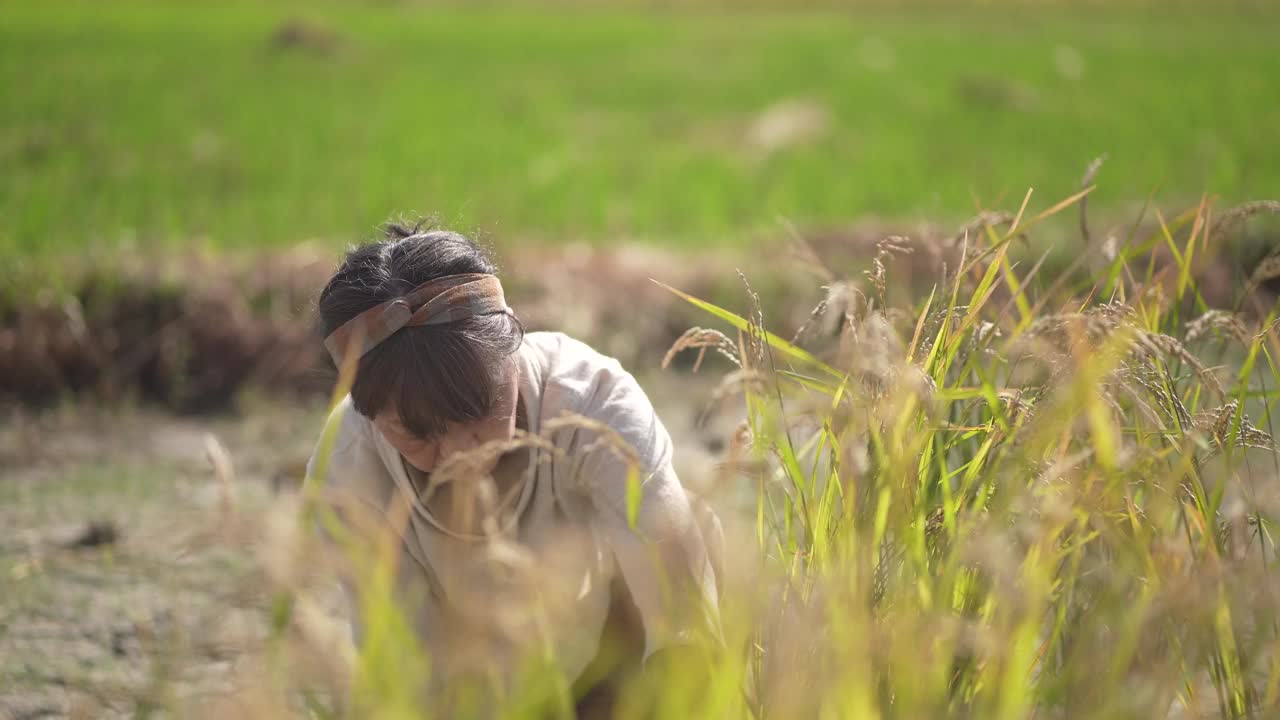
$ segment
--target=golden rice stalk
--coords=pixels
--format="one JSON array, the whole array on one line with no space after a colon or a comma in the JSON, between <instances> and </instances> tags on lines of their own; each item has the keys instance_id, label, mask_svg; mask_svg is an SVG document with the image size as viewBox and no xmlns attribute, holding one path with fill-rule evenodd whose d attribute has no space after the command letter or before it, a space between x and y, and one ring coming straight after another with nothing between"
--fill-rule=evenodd
<instances>
[{"instance_id":1,"label":"golden rice stalk","mask_svg":"<svg viewBox=\"0 0 1280 720\"><path fill-rule=\"evenodd\" d=\"M238 501L235 486L235 473L229 453L213 433L207 433L204 438L204 443L206 454L212 465L219 490L219 501L223 532L229 534L234 532L232 525L235 518Z\"/></svg>"},{"instance_id":2,"label":"golden rice stalk","mask_svg":"<svg viewBox=\"0 0 1280 720\"><path fill-rule=\"evenodd\" d=\"M483 513L480 525L487 536L498 535L498 511L512 503L520 488L518 484L502 497L498 497L490 472L496 459L509 452L527 448L543 450L557 456L562 453L547 437L553 429L549 428L542 434L519 432L510 440L487 442L471 450L452 455L430 474L427 485L422 491L421 500L425 503L440 487L453 482L462 490L454 494L455 510L461 518L463 527L474 527L475 511Z\"/></svg>"},{"instance_id":3,"label":"golden rice stalk","mask_svg":"<svg viewBox=\"0 0 1280 720\"><path fill-rule=\"evenodd\" d=\"M598 437L581 449L580 456L585 457L601 449L607 449L626 465L631 468L640 468L640 458L638 452L612 427L599 421L573 413L566 413L543 424L543 436L549 436L560 430L568 428L582 429L595 433Z\"/></svg>"},{"instance_id":4,"label":"golden rice stalk","mask_svg":"<svg viewBox=\"0 0 1280 720\"><path fill-rule=\"evenodd\" d=\"M1220 235L1250 217L1260 214L1280 214L1280 201L1270 200L1260 200L1245 203L1229 209L1221 214L1214 225L1210 235L1211 240L1218 239Z\"/></svg>"},{"instance_id":5,"label":"golden rice stalk","mask_svg":"<svg viewBox=\"0 0 1280 720\"><path fill-rule=\"evenodd\" d=\"M737 272L750 300L751 311L747 318L748 325L745 340L745 346L739 354L744 367L759 368L765 367L765 361L768 351L767 334L765 327L762 304L760 297L752 288L744 273L739 269Z\"/></svg>"},{"instance_id":6,"label":"golden rice stalk","mask_svg":"<svg viewBox=\"0 0 1280 720\"><path fill-rule=\"evenodd\" d=\"M1029 326L1024 335L1028 337L1054 336L1060 338L1064 337L1066 329L1079 322L1089 340L1097 340L1108 335L1134 315L1133 308L1117 303L1110 303L1094 307L1080 313L1063 313L1045 316L1037 319Z\"/></svg>"},{"instance_id":7,"label":"golden rice stalk","mask_svg":"<svg viewBox=\"0 0 1280 720\"><path fill-rule=\"evenodd\" d=\"M1214 442L1215 448L1210 457L1215 456L1229 446L1230 434L1238 409L1238 401L1232 400L1216 409L1197 413L1195 420L1195 426L1198 431L1207 433ZM1233 446L1260 449L1275 450L1274 440L1268 433L1259 429L1253 425L1246 414L1241 413L1239 429Z\"/></svg>"},{"instance_id":8,"label":"golden rice stalk","mask_svg":"<svg viewBox=\"0 0 1280 720\"><path fill-rule=\"evenodd\" d=\"M959 305L952 307L942 307L931 312L922 323L921 344L915 356L926 357L932 349L933 344L943 323L949 317L954 326L961 322L969 310L969 305ZM886 313L886 317L890 317L891 313Z\"/></svg>"},{"instance_id":9,"label":"golden rice stalk","mask_svg":"<svg viewBox=\"0 0 1280 720\"><path fill-rule=\"evenodd\" d=\"M906 354L902 342L889 321L882 313L873 313L866 316L860 325L847 325L841 339L838 365L860 380L870 396L879 398L897 376L899 360Z\"/></svg>"},{"instance_id":10,"label":"golden rice stalk","mask_svg":"<svg viewBox=\"0 0 1280 720\"><path fill-rule=\"evenodd\" d=\"M723 333L717 330L698 327L693 327L683 333L672 345L662 360L661 367L666 370L678 354L686 350L697 349L698 355L693 368L694 373L699 370L703 361L707 349L712 349L725 357L736 366L741 368L742 364L738 356L737 348L733 341Z\"/></svg>"},{"instance_id":11,"label":"golden rice stalk","mask_svg":"<svg viewBox=\"0 0 1280 720\"><path fill-rule=\"evenodd\" d=\"M1239 314L1221 310L1213 309L1186 324L1186 342L1194 342L1214 332L1219 332L1233 338L1247 347L1250 343L1249 334Z\"/></svg>"},{"instance_id":12,"label":"golden rice stalk","mask_svg":"<svg viewBox=\"0 0 1280 720\"><path fill-rule=\"evenodd\" d=\"M1176 415L1182 428L1189 429L1194 426L1193 420L1188 410L1178 395L1170 391L1166 390L1165 395ZM1171 387L1173 383L1169 382L1165 387Z\"/></svg>"},{"instance_id":13,"label":"golden rice stalk","mask_svg":"<svg viewBox=\"0 0 1280 720\"><path fill-rule=\"evenodd\" d=\"M461 479L466 476L467 471L486 467L493 459L506 453L525 448L534 448L555 453L560 451L542 434L533 434L517 430L516 435L510 440L490 441L468 451L453 454L431 473L428 490L432 490L442 485Z\"/></svg>"},{"instance_id":14,"label":"golden rice stalk","mask_svg":"<svg viewBox=\"0 0 1280 720\"><path fill-rule=\"evenodd\" d=\"M888 236L877 243L877 252L873 260L873 270L864 271L875 289L883 307L885 303L887 264L894 256L911 254L914 250L910 245L910 239L902 236Z\"/></svg>"},{"instance_id":15,"label":"golden rice stalk","mask_svg":"<svg viewBox=\"0 0 1280 720\"><path fill-rule=\"evenodd\" d=\"M1012 213L1007 211L985 211L963 224L951 238L949 243L953 246L963 242L965 238L969 237L985 227L995 227L1012 223L1016 216Z\"/></svg>"},{"instance_id":16,"label":"golden rice stalk","mask_svg":"<svg viewBox=\"0 0 1280 720\"><path fill-rule=\"evenodd\" d=\"M1087 310L1083 313L1066 313L1044 317L1032 323L1024 335L1031 337L1052 335L1061 338L1067 327L1074 323L1082 323L1085 333L1089 339L1095 341L1108 336L1123 326L1131 329L1134 335L1129 350L1140 357L1163 356L1176 358L1193 369L1202 382L1221 397L1225 397L1225 391L1216 375L1208 368L1178 340L1165 334L1151 332L1136 326L1131 320L1135 313L1132 307L1117 303L1110 303Z\"/></svg>"},{"instance_id":17,"label":"golden rice stalk","mask_svg":"<svg viewBox=\"0 0 1280 720\"><path fill-rule=\"evenodd\" d=\"M1092 161L1087 167L1080 184L1080 189L1083 190L1092 185L1102 165L1108 157L1104 154ZM1089 247L1091 243L1091 238L1088 225L1087 210L1088 194L1080 198L1079 205L1080 227L1085 247Z\"/></svg>"},{"instance_id":18,"label":"golden rice stalk","mask_svg":"<svg viewBox=\"0 0 1280 720\"><path fill-rule=\"evenodd\" d=\"M853 326L859 298L865 300L860 289L851 282L833 282L823 288L826 293L824 297L814 308L793 337L792 344L799 345L820 321L827 319L821 335L830 335L835 329L835 324L840 323L847 327Z\"/></svg>"},{"instance_id":19,"label":"golden rice stalk","mask_svg":"<svg viewBox=\"0 0 1280 720\"><path fill-rule=\"evenodd\" d=\"M1164 388L1147 377L1148 373L1140 371L1126 373L1126 378L1130 382L1121 384L1122 388L1134 403L1155 426L1164 426L1163 419L1137 390L1133 385L1140 387L1151 397L1157 400L1163 408L1165 401L1170 399L1170 394L1165 392ZM1180 401L1173 395L1171 404L1173 409L1166 411L1186 429L1190 429L1191 425L1190 418Z\"/></svg>"},{"instance_id":20,"label":"golden rice stalk","mask_svg":"<svg viewBox=\"0 0 1280 720\"><path fill-rule=\"evenodd\" d=\"M1005 388L997 391L997 397L1012 425L1033 419L1034 415L1034 399L1028 397L1029 393L1019 388Z\"/></svg>"},{"instance_id":21,"label":"golden rice stalk","mask_svg":"<svg viewBox=\"0 0 1280 720\"><path fill-rule=\"evenodd\" d=\"M1162 426L1161 418L1159 414L1146 399L1132 387L1124 384L1123 388L1143 415L1153 424L1157 426ZM1175 399L1178 405L1182 404Z\"/></svg>"},{"instance_id":22,"label":"golden rice stalk","mask_svg":"<svg viewBox=\"0 0 1280 720\"><path fill-rule=\"evenodd\" d=\"M1226 393L1220 381L1212 371L1204 366L1196 356L1189 351L1176 339L1170 336L1159 333L1140 331L1137 335L1135 343L1139 350L1176 358L1192 368L1200 379L1221 397L1225 397Z\"/></svg>"},{"instance_id":23,"label":"golden rice stalk","mask_svg":"<svg viewBox=\"0 0 1280 720\"><path fill-rule=\"evenodd\" d=\"M1114 392L1108 391L1100 394L1101 399L1107 404L1112 414L1111 422L1117 427L1122 426L1126 416L1123 408L1116 397Z\"/></svg>"},{"instance_id":24,"label":"golden rice stalk","mask_svg":"<svg viewBox=\"0 0 1280 720\"><path fill-rule=\"evenodd\" d=\"M768 470L767 461L753 457L755 439L748 421L744 420L738 424L734 431L730 434L728 446L723 461L714 464L716 476L711 487L717 487L735 477L758 479Z\"/></svg>"},{"instance_id":25,"label":"golden rice stalk","mask_svg":"<svg viewBox=\"0 0 1280 720\"><path fill-rule=\"evenodd\" d=\"M1260 340L1271 334L1273 332L1280 328L1280 318L1277 318L1276 320L1253 336L1252 340Z\"/></svg>"},{"instance_id":26,"label":"golden rice stalk","mask_svg":"<svg viewBox=\"0 0 1280 720\"><path fill-rule=\"evenodd\" d=\"M792 344L797 345L801 344L812 327L820 320L826 316L829 304L829 296L826 296L816 305L794 335L792 339Z\"/></svg>"},{"instance_id":27,"label":"golden rice stalk","mask_svg":"<svg viewBox=\"0 0 1280 720\"><path fill-rule=\"evenodd\" d=\"M1254 289L1263 283L1280 277L1280 252L1271 255L1264 259L1255 269L1249 280L1248 286L1250 290Z\"/></svg>"}]
</instances>

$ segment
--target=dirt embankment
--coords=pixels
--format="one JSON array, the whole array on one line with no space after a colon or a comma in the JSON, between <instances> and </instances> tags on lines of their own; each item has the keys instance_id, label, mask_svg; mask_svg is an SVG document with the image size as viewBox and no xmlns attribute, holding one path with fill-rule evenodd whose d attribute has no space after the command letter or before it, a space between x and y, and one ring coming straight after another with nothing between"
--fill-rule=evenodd
<instances>
[{"instance_id":1,"label":"dirt embankment","mask_svg":"<svg viewBox=\"0 0 1280 720\"><path fill-rule=\"evenodd\" d=\"M67 271L58 291L46 289L0 301L0 397L40 406L67 396L88 396L109 401L134 398L182 412L200 412L222 408L244 387L280 394L312 395L327 392L335 376L316 328L315 299L338 259L338 252L306 248L254 257L172 257L145 263L139 258ZM633 247L616 250L572 246L557 249L503 253L504 279L512 305L530 330L558 329L582 338L625 361L659 357L687 326L709 320L653 282L655 278L694 294L741 306L742 290L729 258L679 256ZM770 287L792 291L802 303L815 303L821 296L817 281L800 271L768 277Z\"/></svg>"},{"instance_id":2,"label":"dirt embankment","mask_svg":"<svg viewBox=\"0 0 1280 720\"><path fill-rule=\"evenodd\" d=\"M65 270L57 290L17 291L0 295L0 397L40 406L70 395L107 399L136 398L182 412L200 412L225 407L243 387L260 388L276 394L315 395L328 391L334 377L315 328L314 300L338 258L336 251L307 247L250 257L170 256L157 260L136 255ZM1012 213L989 213L960 228L875 226L833 227L769 242L753 253L676 254L638 246L529 248L499 252L509 297L528 328L564 330L631 364L658 359L685 328L715 322L654 283L654 279L739 311L748 305L739 269L763 298L769 327L788 337L805 325L813 306L823 300L905 304L960 267L965 235L975 239L986 223L1007 227ZM1201 251L1193 265L1202 298L1212 307L1264 311L1273 303L1280 277L1263 277L1267 257L1278 243L1232 222L1233 243L1215 255ZM1119 226L1114 230L1095 230L1087 243L1077 237L1046 245L1020 244L1022 274L1030 271L1047 247L1046 261L1038 271L1042 283L1072 272L1082 278L1112 258L1131 228ZM1150 258L1157 283L1171 290L1179 273L1170 251L1162 245L1132 264L1144 273ZM1249 290L1255 301L1242 302L1242 290Z\"/></svg>"}]
</instances>

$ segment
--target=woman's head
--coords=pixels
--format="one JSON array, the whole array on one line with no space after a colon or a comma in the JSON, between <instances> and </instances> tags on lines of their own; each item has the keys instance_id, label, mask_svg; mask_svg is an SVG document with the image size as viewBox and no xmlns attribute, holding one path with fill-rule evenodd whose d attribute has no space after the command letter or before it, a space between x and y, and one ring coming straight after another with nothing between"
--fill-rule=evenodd
<instances>
[{"instance_id":1,"label":"woman's head","mask_svg":"<svg viewBox=\"0 0 1280 720\"><path fill-rule=\"evenodd\" d=\"M404 327L368 351L359 362L351 393L354 409L378 423L379 428L413 464L426 471L453 446L461 446L459 434L487 440L498 434L492 426L514 416L515 373L512 357L520 345L524 329L510 313L494 313L440 324ZM496 267L474 242L456 233L391 223L385 229L386 239L351 250L320 295L319 314L326 337L365 310L399 297L425 283L450 275L495 273Z\"/></svg>"}]
</instances>

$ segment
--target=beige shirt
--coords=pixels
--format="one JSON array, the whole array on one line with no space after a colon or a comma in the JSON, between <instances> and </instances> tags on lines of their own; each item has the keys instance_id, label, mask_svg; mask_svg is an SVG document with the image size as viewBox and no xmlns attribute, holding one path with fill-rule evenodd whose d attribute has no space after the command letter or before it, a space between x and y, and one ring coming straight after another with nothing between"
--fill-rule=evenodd
<instances>
[{"instance_id":1,"label":"beige shirt","mask_svg":"<svg viewBox=\"0 0 1280 720\"><path fill-rule=\"evenodd\" d=\"M519 671L528 656L548 657L574 680L595 655L610 602L610 582L617 576L624 581L644 623L646 654L700 631L718 632L716 585L711 563L689 499L672 468L672 441L638 383L615 361L560 333L528 333L519 352L520 393L530 433L545 435L556 450L537 449L494 524L500 531L487 537L456 533L423 506L403 459L368 419L351 409L349 397L336 408L329 422L339 424L325 479L327 488L352 495L389 525L395 503L411 504L404 530L399 578L401 591L440 680L457 671ZM546 424L571 413L605 424L634 449L639 461L632 497L633 518L628 517L629 463L603 442L597 429L570 425L547 432Z\"/></svg>"}]
</instances>

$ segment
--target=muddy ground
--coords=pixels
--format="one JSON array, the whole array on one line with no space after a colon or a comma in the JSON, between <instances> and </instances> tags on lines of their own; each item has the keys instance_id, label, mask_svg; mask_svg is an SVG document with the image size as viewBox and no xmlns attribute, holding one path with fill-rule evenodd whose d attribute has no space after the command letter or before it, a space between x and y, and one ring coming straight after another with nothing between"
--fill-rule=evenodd
<instances>
[{"instance_id":1,"label":"muddy ground","mask_svg":"<svg viewBox=\"0 0 1280 720\"><path fill-rule=\"evenodd\" d=\"M174 706L219 716L217 700L235 694L242 679L256 671L255 657L264 641L270 607L257 567L261 550L250 543L225 542L218 520L226 498L207 453L208 437L216 438L234 460L233 493L240 512L261 513L294 488L324 415L323 401L295 404L247 399L233 412L210 417L180 417L153 409L71 405L41 412L14 412L0 421L0 616L0 720L166 716ZM679 446L679 465L691 484L710 473L727 426L724 418L694 427L710 392L711 378L642 370L638 373Z\"/></svg>"}]
</instances>

